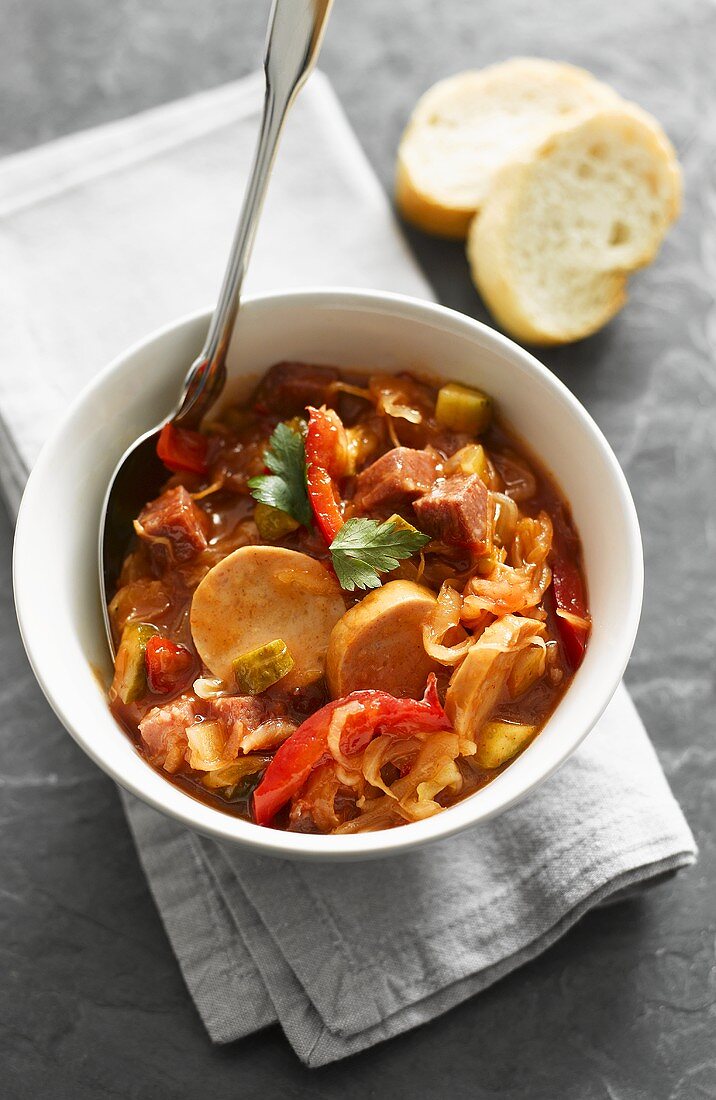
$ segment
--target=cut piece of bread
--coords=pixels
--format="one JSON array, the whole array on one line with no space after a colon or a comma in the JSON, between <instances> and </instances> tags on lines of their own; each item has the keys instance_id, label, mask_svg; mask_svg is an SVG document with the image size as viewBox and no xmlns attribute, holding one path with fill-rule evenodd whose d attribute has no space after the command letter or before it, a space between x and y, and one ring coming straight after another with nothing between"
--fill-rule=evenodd
<instances>
[{"instance_id":1,"label":"cut piece of bread","mask_svg":"<svg viewBox=\"0 0 716 1100\"><path fill-rule=\"evenodd\" d=\"M405 219L430 233L462 240L475 213L480 210L496 175L505 165L529 156L551 132L600 108L622 102L617 93L584 70L565 63L533 58L515 58L478 71L463 72L438 83L425 93L416 106L402 138L398 152L396 180L396 202Z\"/></svg>"},{"instance_id":2,"label":"cut piece of bread","mask_svg":"<svg viewBox=\"0 0 716 1100\"><path fill-rule=\"evenodd\" d=\"M631 103L619 107L603 110L550 136L527 161L505 168L469 231L467 250L473 278L489 310L506 331L523 342L545 345L571 342L593 333L608 321L625 303L627 274L653 260L666 231L680 210L681 175L673 148L657 121Z\"/></svg>"}]
</instances>

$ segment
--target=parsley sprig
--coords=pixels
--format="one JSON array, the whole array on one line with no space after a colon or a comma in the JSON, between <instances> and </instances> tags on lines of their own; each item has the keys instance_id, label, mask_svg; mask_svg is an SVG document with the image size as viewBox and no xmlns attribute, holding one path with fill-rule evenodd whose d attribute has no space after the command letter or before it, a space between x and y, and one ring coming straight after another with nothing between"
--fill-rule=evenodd
<instances>
[{"instance_id":1,"label":"parsley sprig","mask_svg":"<svg viewBox=\"0 0 716 1100\"><path fill-rule=\"evenodd\" d=\"M401 560L409 557L430 541L429 537L407 524L400 524L391 518L383 523L369 519L355 518L347 521L331 544L330 548L333 564L341 587L347 590L378 588L381 583L379 574L395 569Z\"/></svg>"},{"instance_id":2,"label":"parsley sprig","mask_svg":"<svg viewBox=\"0 0 716 1100\"><path fill-rule=\"evenodd\" d=\"M378 588L382 582L379 574L392 571L400 562L422 548L431 539L397 516L384 522L363 518L348 519L329 547L334 568L341 587L348 591ZM302 426L279 423L270 437L268 447L264 454L264 462L270 473L250 478L248 485L254 499L288 514L299 523L310 528L312 523L312 512L307 490L306 454Z\"/></svg>"},{"instance_id":3,"label":"parsley sprig","mask_svg":"<svg viewBox=\"0 0 716 1100\"><path fill-rule=\"evenodd\" d=\"M270 473L251 478L248 483L252 496L258 501L287 513L299 523L307 527L311 527L312 513L307 493L305 445L302 432L283 422L277 425L270 438L268 447L264 454L264 461Z\"/></svg>"}]
</instances>

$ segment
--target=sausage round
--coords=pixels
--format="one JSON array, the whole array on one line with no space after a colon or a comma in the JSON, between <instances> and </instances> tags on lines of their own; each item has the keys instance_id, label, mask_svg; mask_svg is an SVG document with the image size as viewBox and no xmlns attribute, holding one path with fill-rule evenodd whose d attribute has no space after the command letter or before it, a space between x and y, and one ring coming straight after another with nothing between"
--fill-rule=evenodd
<instances>
[{"instance_id":1,"label":"sausage round","mask_svg":"<svg viewBox=\"0 0 716 1100\"><path fill-rule=\"evenodd\" d=\"M331 630L346 608L336 578L319 562L302 553L280 547L262 546L245 546L234 551L210 570L196 589L191 607L191 631L199 655L211 672L228 684L234 683L233 662L238 656L275 639L283 639L295 662L291 671L282 678L281 685L289 690L311 683L324 675L327 648Z\"/></svg>"},{"instance_id":2,"label":"sausage round","mask_svg":"<svg viewBox=\"0 0 716 1100\"><path fill-rule=\"evenodd\" d=\"M398 697L420 698L424 691L428 674L440 668L425 652L422 635L423 623L436 604L436 598L430 590L411 581L395 579L372 592L343 615L333 628L329 642L326 667L329 689L335 699L355 690L367 688L380 689Z\"/></svg>"}]
</instances>

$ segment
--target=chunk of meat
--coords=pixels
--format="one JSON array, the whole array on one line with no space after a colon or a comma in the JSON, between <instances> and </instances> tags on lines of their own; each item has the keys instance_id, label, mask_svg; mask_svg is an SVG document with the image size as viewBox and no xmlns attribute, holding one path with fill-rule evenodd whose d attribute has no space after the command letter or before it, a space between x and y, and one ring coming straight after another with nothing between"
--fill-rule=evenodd
<instances>
[{"instance_id":1,"label":"chunk of meat","mask_svg":"<svg viewBox=\"0 0 716 1100\"><path fill-rule=\"evenodd\" d=\"M488 490L479 476L475 474L469 476L457 475L438 481L431 490L413 503L420 529L445 543L470 546L480 553L488 549L490 540L489 533L491 518Z\"/></svg>"},{"instance_id":2,"label":"chunk of meat","mask_svg":"<svg viewBox=\"0 0 716 1100\"><path fill-rule=\"evenodd\" d=\"M539 644L544 632L544 624L534 619L507 615L488 626L471 648L462 663L453 674L446 695L445 708L456 732L462 737L467 737L479 745L482 728L492 712L506 686L507 680L518 656L528 645Z\"/></svg>"},{"instance_id":3,"label":"chunk of meat","mask_svg":"<svg viewBox=\"0 0 716 1100\"><path fill-rule=\"evenodd\" d=\"M428 674L440 668L426 653L423 644L423 627L437 605L436 597L427 588L407 580L394 580L373 591L346 612L333 628L329 641L326 672L330 691L333 698L340 698L356 690L371 688L385 691L397 697L420 698L424 692Z\"/></svg>"},{"instance_id":4,"label":"chunk of meat","mask_svg":"<svg viewBox=\"0 0 716 1100\"><path fill-rule=\"evenodd\" d=\"M403 447L397 447L387 452L370 465L357 476L354 503L363 510L386 506L395 509L411 503L432 486L437 475L439 457L431 452Z\"/></svg>"},{"instance_id":5,"label":"chunk of meat","mask_svg":"<svg viewBox=\"0 0 716 1100\"><path fill-rule=\"evenodd\" d=\"M237 696L216 697L209 703L209 716L219 721L224 729L227 738L223 754L230 759L235 759L238 753L246 754L275 748L294 732L297 727L295 723L283 717L270 714L262 696Z\"/></svg>"},{"instance_id":6,"label":"chunk of meat","mask_svg":"<svg viewBox=\"0 0 716 1100\"><path fill-rule=\"evenodd\" d=\"M188 696L181 696L170 703L152 708L139 723L139 731L147 749L147 754L151 763L171 773L177 772L187 756L188 744L186 730L195 720L198 705L196 699Z\"/></svg>"},{"instance_id":7,"label":"chunk of meat","mask_svg":"<svg viewBox=\"0 0 716 1100\"><path fill-rule=\"evenodd\" d=\"M213 674L228 684L234 684L233 662L239 656L277 639L284 641L294 661L293 668L280 681L282 687L289 691L320 679L324 675L329 633L346 608L337 579L318 561L303 553L275 546L244 546L226 557L210 570L196 589L191 608L191 631L199 655Z\"/></svg>"},{"instance_id":8,"label":"chunk of meat","mask_svg":"<svg viewBox=\"0 0 716 1100\"><path fill-rule=\"evenodd\" d=\"M209 714L211 718L218 719L225 727L229 737L233 736L236 730L245 731L247 727L251 729L256 728L264 719L266 715L266 707L262 696L240 695L219 696L209 702Z\"/></svg>"},{"instance_id":9,"label":"chunk of meat","mask_svg":"<svg viewBox=\"0 0 716 1100\"><path fill-rule=\"evenodd\" d=\"M287 719L270 715L262 698L255 696L234 696L218 697L203 705L194 696L184 695L167 704L152 708L138 726L151 763L171 773L179 771L184 763L201 770L210 770L234 762L238 755L275 748L296 730L296 724Z\"/></svg>"},{"instance_id":10,"label":"chunk of meat","mask_svg":"<svg viewBox=\"0 0 716 1100\"><path fill-rule=\"evenodd\" d=\"M325 405L335 405L333 383L339 379L339 373L336 368L292 362L280 362L269 369L254 393L254 403L284 418L303 414L307 406L319 407Z\"/></svg>"},{"instance_id":11,"label":"chunk of meat","mask_svg":"<svg viewBox=\"0 0 716 1100\"><path fill-rule=\"evenodd\" d=\"M207 515L183 486L179 485L166 491L159 497L145 506L135 524L136 533L155 547L161 547L177 562L186 562L208 547L209 520Z\"/></svg>"}]
</instances>

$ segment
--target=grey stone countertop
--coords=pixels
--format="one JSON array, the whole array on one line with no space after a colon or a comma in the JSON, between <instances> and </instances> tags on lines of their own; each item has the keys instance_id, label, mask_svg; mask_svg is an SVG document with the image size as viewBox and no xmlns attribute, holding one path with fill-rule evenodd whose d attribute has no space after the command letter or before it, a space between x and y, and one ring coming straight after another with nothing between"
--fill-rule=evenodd
<instances>
[{"instance_id":1,"label":"grey stone countertop","mask_svg":"<svg viewBox=\"0 0 716 1100\"><path fill-rule=\"evenodd\" d=\"M50 741L27 745L46 706L25 660L11 608L10 523L0 519L0 1094L9 1098L102 1098L372 1096L528 1097L532 1100L665 1100L716 1097L716 1025L714 1019L715 846L716 452L716 319L712 295L716 273L713 43L716 39L716 7L707 0L575 0L568 5L552 0L442 0L337 0L322 60L383 183L389 187L396 140L417 94L441 75L525 52L586 64L663 119L686 169L685 211L655 266L634 279L628 308L603 333L583 343L542 356L591 410L620 456L635 496L644 532L647 578L644 618L626 679L702 849L698 866L643 898L595 912L538 960L428 1026L319 1072L303 1069L276 1028L223 1049L211 1046L187 994L137 861L115 789L57 725ZM257 66L268 4L248 0L118 0L0 0L0 152L10 152L236 77ZM443 302L486 320L468 279L461 246L410 234L411 243Z\"/></svg>"}]
</instances>

